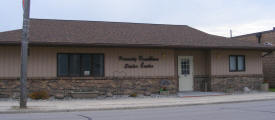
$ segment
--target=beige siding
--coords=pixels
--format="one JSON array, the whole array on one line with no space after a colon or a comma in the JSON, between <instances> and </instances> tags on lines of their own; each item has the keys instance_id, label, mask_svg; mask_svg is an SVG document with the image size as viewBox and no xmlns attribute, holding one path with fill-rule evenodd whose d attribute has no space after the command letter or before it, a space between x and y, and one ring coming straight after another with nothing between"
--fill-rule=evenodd
<instances>
[{"instance_id":1,"label":"beige siding","mask_svg":"<svg viewBox=\"0 0 275 120\"><path fill-rule=\"evenodd\" d=\"M72 47L31 47L30 52L28 68L28 77L56 77L57 69L57 63L56 54L59 53L104 53L105 57L105 76L174 76L174 51L165 49L140 49L134 48L136 49L126 48L92 48L84 47L80 48ZM0 77L19 77L20 73L20 47L0 47ZM159 59L159 61L143 62L146 64L150 64L154 65L154 68L145 68L125 69L123 64L133 64L140 65L141 63L140 61L136 62L131 62L121 61L117 58L120 56L127 57L135 57L142 56L147 57L152 56Z\"/></svg>"},{"instance_id":2,"label":"beige siding","mask_svg":"<svg viewBox=\"0 0 275 120\"><path fill-rule=\"evenodd\" d=\"M6 46L4 47L0 47L0 77L15 77L19 76L20 72L20 47L10 47Z\"/></svg>"},{"instance_id":3,"label":"beige siding","mask_svg":"<svg viewBox=\"0 0 275 120\"><path fill-rule=\"evenodd\" d=\"M105 76L149 76L173 76L177 73L175 67L177 59L178 58L174 56L194 56L194 75L223 75L246 74L262 74L262 65L261 52L253 51L245 51L223 50L204 51L200 50L189 50L155 49L131 48L108 48L68 47L31 47L30 51L28 69L28 77L56 77L57 71L57 64L56 53L104 53L105 57ZM10 46L6 47L0 46L0 77L19 77L20 73L20 47ZM134 62L120 61L118 56L129 57L135 57L142 56L147 57L152 56L159 59L159 61L155 61L145 62L145 64L150 64L154 65L154 68L145 68L125 69L124 66L126 64L133 64L140 65L141 63L140 61ZM229 72L229 55L246 55L246 72Z\"/></svg>"},{"instance_id":4,"label":"beige siding","mask_svg":"<svg viewBox=\"0 0 275 120\"><path fill-rule=\"evenodd\" d=\"M208 74L209 65L206 63L208 63L207 54L208 56L207 51L197 50L177 50L176 53L178 56L193 56L194 68L194 75L208 75L209 73Z\"/></svg>"},{"instance_id":5,"label":"beige siding","mask_svg":"<svg viewBox=\"0 0 275 120\"><path fill-rule=\"evenodd\" d=\"M214 75L236 75L255 74L263 74L262 63L262 56L261 58L262 52L258 51L244 51L226 50L214 50L212 51L211 52L211 74ZM229 55L245 55L246 69L246 71L244 72L229 72Z\"/></svg>"},{"instance_id":6,"label":"beige siding","mask_svg":"<svg viewBox=\"0 0 275 120\"><path fill-rule=\"evenodd\" d=\"M50 48L44 47L34 47L30 48L30 49L28 65L28 76L35 77L55 77L56 75L56 65L57 67L56 58L56 50L54 47Z\"/></svg>"},{"instance_id":7,"label":"beige siding","mask_svg":"<svg viewBox=\"0 0 275 120\"><path fill-rule=\"evenodd\" d=\"M55 53L54 49L48 49L44 47L37 47L33 48L30 48L29 58L28 67L28 76L35 77L55 77L56 75L56 69L52 66L56 66L56 62ZM20 47L12 46L8 46L6 47L0 47L0 77L19 77L20 75Z\"/></svg>"}]
</instances>

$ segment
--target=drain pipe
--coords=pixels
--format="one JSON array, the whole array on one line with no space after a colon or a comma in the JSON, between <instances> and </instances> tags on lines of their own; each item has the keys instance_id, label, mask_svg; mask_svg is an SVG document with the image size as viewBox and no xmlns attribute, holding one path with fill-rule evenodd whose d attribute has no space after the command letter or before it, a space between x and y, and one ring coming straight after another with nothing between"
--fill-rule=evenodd
<instances>
[{"instance_id":1,"label":"drain pipe","mask_svg":"<svg viewBox=\"0 0 275 120\"><path fill-rule=\"evenodd\" d=\"M261 39L262 37L262 33L257 33L256 36L258 39L258 43L261 44L262 43ZM267 56L268 55L272 54L273 51L268 51L267 53L262 56L263 57ZM275 28L274 27L274 29L275 29Z\"/></svg>"},{"instance_id":2,"label":"drain pipe","mask_svg":"<svg viewBox=\"0 0 275 120\"><path fill-rule=\"evenodd\" d=\"M273 53L273 51L268 51L267 53L262 56L263 57L267 56Z\"/></svg>"}]
</instances>

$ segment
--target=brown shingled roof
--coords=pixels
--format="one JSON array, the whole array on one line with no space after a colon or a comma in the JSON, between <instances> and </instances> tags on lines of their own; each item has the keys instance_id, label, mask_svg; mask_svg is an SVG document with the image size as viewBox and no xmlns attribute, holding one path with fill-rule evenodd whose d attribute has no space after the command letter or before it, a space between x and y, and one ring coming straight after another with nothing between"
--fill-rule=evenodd
<instances>
[{"instance_id":1,"label":"brown shingled roof","mask_svg":"<svg viewBox=\"0 0 275 120\"><path fill-rule=\"evenodd\" d=\"M235 49L260 49L262 50L269 49L269 47L253 43L242 41L235 40L231 40L228 38L212 35L203 32L185 25L171 25L149 24L126 23L110 22L77 21L65 20L31 19L30 24L30 45L63 45L74 46L78 45L89 46L109 46L132 47L159 47L182 48L212 48ZM0 33L0 44L19 44L21 37L21 30L14 30Z\"/></svg>"}]
</instances>

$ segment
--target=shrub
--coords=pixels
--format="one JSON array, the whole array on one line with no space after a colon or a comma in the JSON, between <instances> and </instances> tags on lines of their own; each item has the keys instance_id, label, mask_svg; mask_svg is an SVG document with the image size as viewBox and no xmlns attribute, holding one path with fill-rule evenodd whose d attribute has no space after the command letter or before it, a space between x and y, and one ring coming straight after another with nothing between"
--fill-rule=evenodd
<instances>
[{"instance_id":1,"label":"shrub","mask_svg":"<svg viewBox=\"0 0 275 120\"><path fill-rule=\"evenodd\" d=\"M167 88L165 87L163 87L159 90L162 91L167 91Z\"/></svg>"},{"instance_id":2,"label":"shrub","mask_svg":"<svg viewBox=\"0 0 275 120\"><path fill-rule=\"evenodd\" d=\"M137 93L133 93L129 95L131 96L129 97L137 97Z\"/></svg>"},{"instance_id":3,"label":"shrub","mask_svg":"<svg viewBox=\"0 0 275 120\"><path fill-rule=\"evenodd\" d=\"M32 99L38 100L41 99L46 100L44 99L49 99L50 96L49 96L48 92L44 91L35 91L37 92L33 92L29 94L29 97Z\"/></svg>"}]
</instances>

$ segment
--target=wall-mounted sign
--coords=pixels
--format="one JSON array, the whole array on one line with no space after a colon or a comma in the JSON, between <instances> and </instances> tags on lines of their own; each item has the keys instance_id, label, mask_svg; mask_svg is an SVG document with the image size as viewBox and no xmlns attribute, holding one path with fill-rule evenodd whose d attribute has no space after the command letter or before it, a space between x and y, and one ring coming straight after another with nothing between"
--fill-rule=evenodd
<instances>
[{"instance_id":1,"label":"wall-mounted sign","mask_svg":"<svg viewBox=\"0 0 275 120\"><path fill-rule=\"evenodd\" d=\"M140 65L141 68L153 68L154 66L150 64L145 64L143 61Z\"/></svg>"},{"instance_id":2,"label":"wall-mounted sign","mask_svg":"<svg viewBox=\"0 0 275 120\"><path fill-rule=\"evenodd\" d=\"M125 57L119 56L119 60L126 61L135 61L135 62L139 60L140 61L159 61L159 58L156 58L152 56L146 57L141 56L135 57Z\"/></svg>"},{"instance_id":3,"label":"wall-mounted sign","mask_svg":"<svg viewBox=\"0 0 275 120\"><path fill-rule=\"evenodd\" d=\"M159 59L157 58L155 58L151 56L146 58L147 57L139 56L139 60L142 61L159 61Z\"/></svg>"},{"instance_id":4,"label":"wall-mounted sign","mask_svg":"<svg viewBox=\"0 0 275 120\"><path fill-rule=\"evenodd\" d=\"M153 68L154 66L155 65L143 63L146 62L152 61L154 62L159 61L159 58L156 58L152 56L146 57L141 56L135 57L127 57L119 56L119 60L121 61L134 62L140 61L141 62L138 66L136 63L132 64L125 64L124 67L126 69L131 68L129 69L136 68Z\"/></svg>"},{"instance_id":5,"label":"wall-mounted sign","mask_svg":"<svg viewBox=\"0 0 275 120\"><path fill-rule=\"evenodd\" d=\"M126 64L125 63L124 68L138 68L138 65L134 64Z\"/></svg>"},{"instance_id":6,"label":"wall-mounted sign","mask_svg":"<svg viewBox=\"0 0 275 120\"><path fill-rule=\"evenodd\" d=\"M119 55L119 60L126 61L132 61L136 62L137 60L137 58L133 57L132 58L128 58L120 56Z\"/></svg>"}]
</instances>

